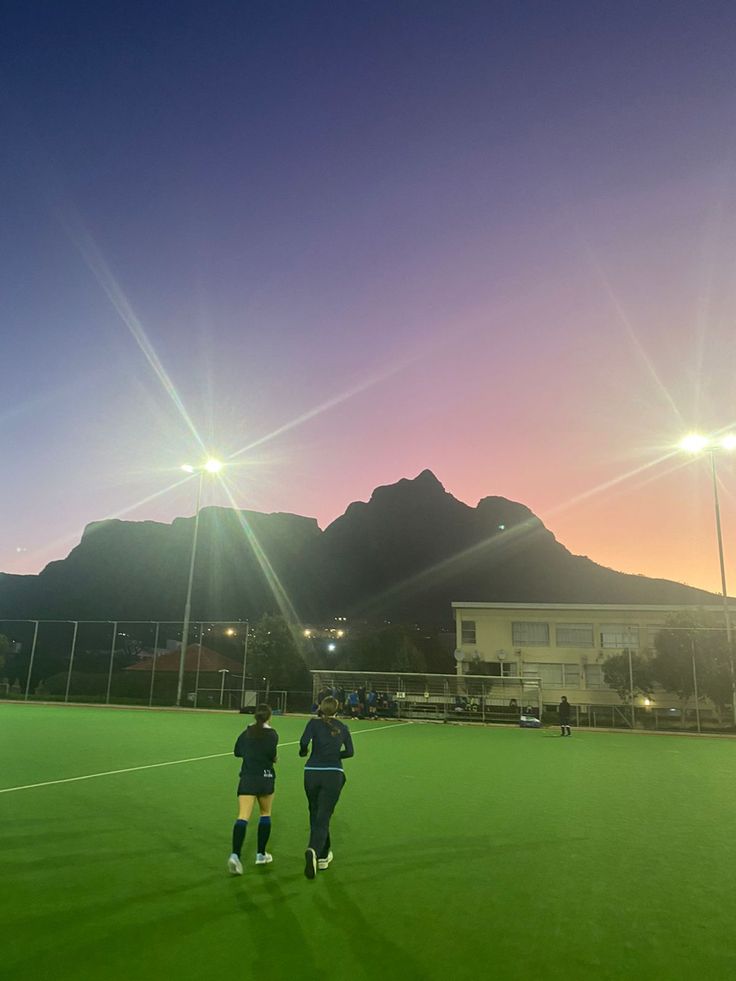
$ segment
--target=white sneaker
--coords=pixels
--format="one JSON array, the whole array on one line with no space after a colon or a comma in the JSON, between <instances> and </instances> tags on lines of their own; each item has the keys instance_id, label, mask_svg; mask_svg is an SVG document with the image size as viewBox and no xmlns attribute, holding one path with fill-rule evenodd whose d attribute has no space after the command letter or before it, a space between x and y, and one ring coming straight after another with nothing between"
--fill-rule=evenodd
<instances>
[{"instance_id":1,"label":"white sneaker","mask_svg":"<svg viewBox=\"0 0 736 981\"><path fill-rule=\"evenodd\" d=\"M257 853L255 863L257 865L270 864L273 860L273 856L266 852L264 853Z\"/></svg>"},{"instance_id":2,"label":"white sneaker","mask_svg":"<svg viewBox=\"0 0 736 981\"><path fill-rule=\"evenodd\" d=\"M330 849L326 858L322 858L318 859L317 864L319 870L326 870L331 862L333 858L333 854Z\"/></svg>"},{"instance_id":3,"label":"white sneaker","mask_svg":"<svg viewBox=\"0 0 736 981\"><path fill-rule=\"evenodd\" d=\"M243 875L243 868L239 857L233 852L228 859L228 871L233 875Z\"/></svg>"}]
</instances>

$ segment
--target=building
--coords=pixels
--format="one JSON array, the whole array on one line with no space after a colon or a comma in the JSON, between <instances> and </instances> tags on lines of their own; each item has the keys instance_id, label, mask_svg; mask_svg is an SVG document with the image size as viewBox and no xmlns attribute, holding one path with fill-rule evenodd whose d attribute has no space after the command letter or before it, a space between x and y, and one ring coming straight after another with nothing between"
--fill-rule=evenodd
<instances>
[{"instance_id":1,"label":"building","mask_svg":"<svg viewBox=\"0 0 736 981\"><path fill-rule=\"evenodd\" d=\"M653 649L655 636L670 615L689 608L675 605L621 605L452 602L456 625L457 675L480 674L539 683L541 703L550 708L555 707L564 693L578 712L587 714L591 707L621 706L622 699L604 683L602 663L607 656L625 651L644 651ZM675 712L680 704L674 694L662 691L649 698L637 695L635 703L637 707ZM713 613L723 613L722 605L698 608Z\"/></svg>"}]
</instances>

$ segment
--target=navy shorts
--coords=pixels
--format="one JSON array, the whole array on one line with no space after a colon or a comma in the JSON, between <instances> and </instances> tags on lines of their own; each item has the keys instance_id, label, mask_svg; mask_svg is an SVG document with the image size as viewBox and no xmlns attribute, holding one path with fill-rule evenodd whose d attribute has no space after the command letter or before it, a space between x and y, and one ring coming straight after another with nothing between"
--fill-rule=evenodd
<instances>
[{"instance_id":1,"label":"navy shorts","mask_svg":"<svg viewBox=\"0 0 736 981\"><path fill-rule=\"evenodd\" d=\"M260 797L272 795L275 791L275 774L271 769L260 772L252 773L241 775L237 792L238 796L247 795Z\"/></svg>"}]
</instances>

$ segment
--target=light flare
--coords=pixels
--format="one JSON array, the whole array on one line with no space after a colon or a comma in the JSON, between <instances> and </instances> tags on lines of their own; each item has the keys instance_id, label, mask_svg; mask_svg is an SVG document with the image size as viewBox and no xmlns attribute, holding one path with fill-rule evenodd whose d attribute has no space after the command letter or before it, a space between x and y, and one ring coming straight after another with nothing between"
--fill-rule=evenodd
<instances>
[{"instance_id":1,"label":"light flare","mask_svg":"<svg viewBox=\"0 0 736 981\"><path fill-rule=\"evenodd\" d=\"M325 401L249 444L235 451L228 456L229 461L258 447L328 411L382 382L420 359L425 354L418 354L404 359L389 366L365 380L337 395Z\"/></svg>"},{"instance_id":2,"label":"light flare","mask_svg":"<svg viewBox=\"0 0 736 981\"><path fill-rule=\"evenodd\" d=\"M137 344L163 388L176 407L182 419L200 446L204 450L205 446L174 385L159 358L140 321L96 243L77 215L66 212L61 215L61 220L69 235L87 265Z\"/></svg>"}]
</instances>

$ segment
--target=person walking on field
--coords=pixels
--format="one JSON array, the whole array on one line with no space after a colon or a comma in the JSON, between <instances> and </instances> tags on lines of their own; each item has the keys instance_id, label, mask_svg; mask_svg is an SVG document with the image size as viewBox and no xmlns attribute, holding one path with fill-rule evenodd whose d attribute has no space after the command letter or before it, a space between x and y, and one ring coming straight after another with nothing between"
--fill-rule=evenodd
<instances>
[{"instance_id":1,"label":"person walking on field","mask_svg":"<svg viewBox=\"0 0 736 981\"><path fill-rule=\"evenodd\" d=\"M307 757L311 741L311 753L305 765L304 785L309 807L310 833L308 846L305 852L305 876L312 881L318 870L326 870L333 858L329 828L330 820L346 780L342 761L355 755L349 728L335 717L338 707L338 701L331 696L322 700L319 707L320 717L309 721L300 740L299 757Z\"/></svg>"},{"instance_id":2,"label":"person walking on field","mask_svg":"<svg viewBox=\"0 0 736 981\"><path fill-rule=\"evenodd\" d=\"M558 707L559 721L562 736L571 736L571 731L570 721L571 717L571 706L568 701L566 696L563 695Z\"/></svg>"},{"instance_id":3,"label":"person walking on field","mask_svg":"<svg viewBox=\"0 0 736 981\"><path fill-rule=\"evenodd\" d=\"M260 814L257 835L256 866L272 863L272 857L266 850L271 831L271 815L275 786L274 765L277 759L278 734L269 724L271 709L267 704L259 704L255 711L255 722L244 730L237 739L233 754L243 760L238 788L239 814L233 828L232 839L232 851L228 860L228 869L232 875L243 875L241 855L248 824L256 799L258 800Z\"/></svg>"}]
</instances>

